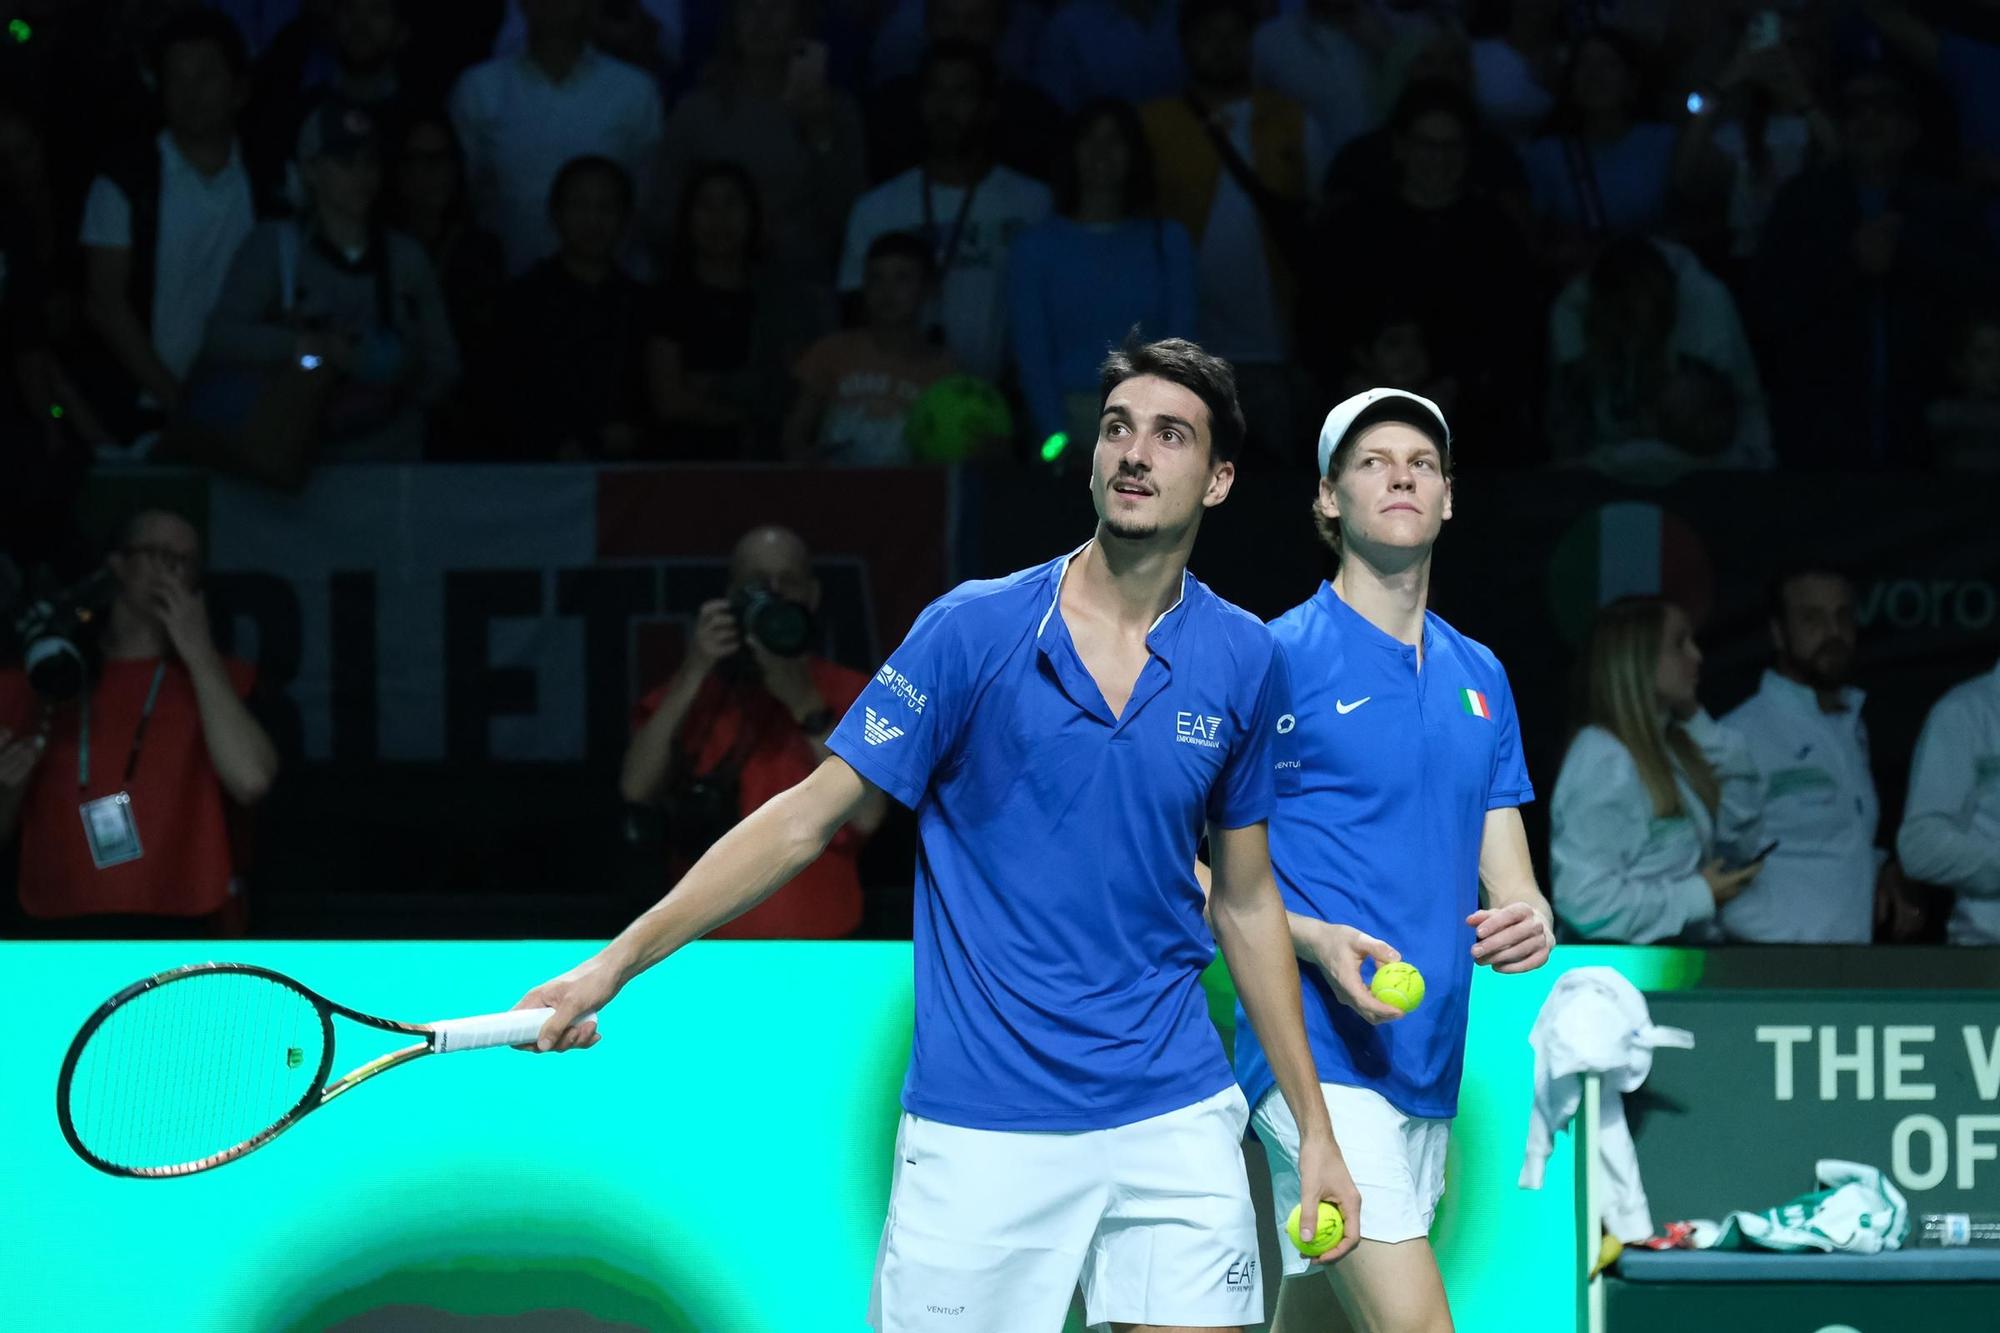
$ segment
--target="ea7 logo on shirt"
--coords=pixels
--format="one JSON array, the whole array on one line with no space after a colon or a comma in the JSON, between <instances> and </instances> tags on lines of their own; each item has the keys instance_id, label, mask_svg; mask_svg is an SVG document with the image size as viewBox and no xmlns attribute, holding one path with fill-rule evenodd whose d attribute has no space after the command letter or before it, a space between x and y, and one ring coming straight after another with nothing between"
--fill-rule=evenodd
<instances>
[{"instance_id":1,"label":"ea7 logo on shirt","mask_svg":"<svg viewBox=\"0 0 2000 1333\"><path fill-rule=\"evenodd\" d=\"M1244 1256L1231 1261L1225 1270L1224 1279L1226 1289L1234 1291L1249 1290L1256 1282L1257 1261L1254 1257Z\"/></svg>"},{"instance_id":2,"label":"ea7 logo on shirt","mask_svg":"<svg viewBox=\"0 0 2000 1333\"><path fill-rule=\"evenodd\" d=\"M928 695L918 690L914 683L890 665L885 665L877 672L876 682L889 690L899 698L913 711L920 713L925 709Z\"/></svg>"},{"instance_id":3,"label":"ea7 logo on shirt","mask_svg":"<svg viewBox=\"0 0 2000 1333\"><path fill-rule=\"evenodd\" d=\"M1208 716L1181 710L1176 716L1176 734L1177 743L1200 745L1205 748L1220 748L1221 717Z\"/></svg>"},{"instance_id":4,"label":"ea7 logo on shirt","mask_svg":"<svg viewBox=\"0 0 2000 1333\"><path fill-rule=\"evenodd\" d=\"M865 708L864 731L864 739L870 746L877 746L900 737L905 734L903 727L889 725L887 720L871 708Z\"/></svg>"}]
</instances>

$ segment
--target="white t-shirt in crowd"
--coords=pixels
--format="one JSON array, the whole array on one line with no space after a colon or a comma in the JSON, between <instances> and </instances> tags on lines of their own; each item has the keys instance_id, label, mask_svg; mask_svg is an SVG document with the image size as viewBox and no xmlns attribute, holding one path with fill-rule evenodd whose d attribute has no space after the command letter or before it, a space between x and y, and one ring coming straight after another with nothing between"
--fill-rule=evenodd
<instances>
[{"instance_id":1,"label":"white t-shirt in crowd","mask_svg":"<svg viewBox=\"0 0 2000 1333\"><path fill-rule=\"evenodd\" d=\"M469 186L476 216L502 240L510 272L519 273L555 249L556 241L548 210L548 191L561 167L578 156L597 155L616 161L630 173L642 201L665 124L660 95L645 72L588 48L562 82L556 84L527 56L500 57L474 67L462 74L450 97L450 114L466 158Z\"/></svg>"},{"instance_id":2,"label":"white t-shirt in crowd","mask_svg":"<svg viewBox=\"0 0 2000 1333\"><path fill-rule=\"evenodd\" d=\"M849 293L861 289L868 249L877 236L906 230L930 240L942 271L938 315L947 346L966 372L992 381L1000 376L1007 358L1007 272L1010 247L1019 232L1049 216L1052 196L1045 185L998 165L972 188L969 206L966 188L932 183L922 167L913 168L859 197L850 212L839 273L839 290Z\"/></svg>"},{"instance_id":3,"label":"white t-shirt in crowd","mask_svg":"<svg viewBox=\"0 0 2000 1333\"><path fill-rule=\"evenodd\" d=\"M238 248L255 224L252 189L238 146L233 146L227 165L213 176L205 176L185 158L169 132L162 131L156 140L161 161L161 190L154 264L151 334L155 352L176 378L185 378L200 353L207 321ZM79 240L86 246L129 250L133 245L131 202L107 176L93 180L86 199Z\"/></svg>"}]
</instances>

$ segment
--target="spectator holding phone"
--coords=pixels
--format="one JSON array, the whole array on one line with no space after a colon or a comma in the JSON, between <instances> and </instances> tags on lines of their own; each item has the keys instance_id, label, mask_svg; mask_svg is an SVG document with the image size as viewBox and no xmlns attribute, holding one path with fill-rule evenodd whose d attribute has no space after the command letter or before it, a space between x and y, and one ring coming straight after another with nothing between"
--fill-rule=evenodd
<instances>
[{"instance_id":1,"label":"spectator holding phone","mask_svg":"<svg viewBox=\"0 0 2000 1333\"><path fill-rule=\"evenodd\" d=\"M1786 33L1783 17L1767 8L1748 16L1740 43L1711 86L1689 93L1685 152L1723 175L1730 257L1745 263L1754 252L1780 189L1806 171L1839 157L1840 129L1820 97L1820 68L1813 49Z\"/></svg>"},{"instance_id":2,"label":"spectator holding phone","mask_svg":"<svg viewBox=\"0 0 2000 1333\"><path fill-rule=\"evenodd\" d=\"M1770 849L1760 837L1762 781L1743 736L1713 720L1698 702L1700 656L1686 612L1658 597L1626 597L1599 610L1587 651L1585 724L1572 741L1558 777L1552 809L1551 858L1557 914L1577 938L1605 942L1712 942L1720 938L1716 915L1755 880Z\"/></svg>"},{"instance_id":3,"label":"spectator holding phone","mask_svg":"<svg viewBox=\"0 0 2000 1333\"><path fill-rule=\"evenodd\" d=\"M1771 585L1769 630L1774 655L1757 692L1722 720L1745 738L1763 776L1764 836L1779 843L1755 880L1720 910L1719 925L1730 940L1765 943L1869 943L1878 894L1893 895L1894 868L1875 846L1880 807L1870 769L1867 730L1860 713L1865 694L1851 684L1857 636L1853 585L1843 574L1817 565L1799 565L1780 574Z\"/></svg>"}]
</instances>

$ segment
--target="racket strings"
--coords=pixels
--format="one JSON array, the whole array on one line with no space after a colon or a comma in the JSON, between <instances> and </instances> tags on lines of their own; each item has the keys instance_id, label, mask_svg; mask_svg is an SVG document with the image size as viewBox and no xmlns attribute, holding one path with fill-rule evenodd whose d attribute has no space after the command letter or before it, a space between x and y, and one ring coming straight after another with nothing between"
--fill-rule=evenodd
<instances>
[{"instance_id":1,"label":"racket strings","mask_svg":"<svg viewBox=\"0 0 2000 1333\"><path fill-rule=\"evenodd\" d=\"M307 996L269 978L247 973L217 972L191 975L146 990L112 1011L84 1045L68 1086L68 1110L79 1141L93 1155L114 1166L136 1170L169 1168L198 1162L251 1140L284 1119L315 1086L324 1054L324 1030L318 1010Z\"/></svg>"}]
</instances>

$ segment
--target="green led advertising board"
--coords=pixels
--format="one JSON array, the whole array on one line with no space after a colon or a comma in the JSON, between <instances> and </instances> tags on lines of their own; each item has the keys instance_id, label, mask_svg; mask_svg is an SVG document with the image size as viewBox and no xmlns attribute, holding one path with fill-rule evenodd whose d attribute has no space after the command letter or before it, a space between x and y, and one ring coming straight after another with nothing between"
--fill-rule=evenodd
<instances>
[{"instance_id":1,"label":"green led advertising board","mask_svg":"<svg viewBox=\"0 0 2000 1333\"><path fill-rule=\"evenodd\" d=\"M599 1048L554 1058L493 1050L421 1061L365 1084L242 1161L189 1179L141 1182L100 1175L70 1154L55 1123L53 1086L66 1044L86 1015L124 984L168 967L212 958L254 962L286 972L344 1004L388 1017L421 1020L508 1008L527 987L573 964L589 946L566 942L0 944L0 973L34 1018L18 1025L0 1108L10 1159L0 1179L10 1241L0 1248L0 1329L193 1331L469 1328L539 1312L562 1329L728 1330L761 1333L863 1329L913 1016L908 944L699 943L640 980L606 1014ZM1462 1330L1568 1329L1575 1261L1568 1152L1558 1150L1541 1194L1515 1189L1528 1118L1532 1056L1525 1037L1547 989L1567 964L1614 963L1646 990L1691 983L1698 956L1667 950L1565 950L1539 974L1477 977L1464 1096L1435 1234ZM338 1022L342 1070L394 1039ZM1226 980L1217 981L1215 1010L1227 1016Z\"/></svg>"}]
</instances>

